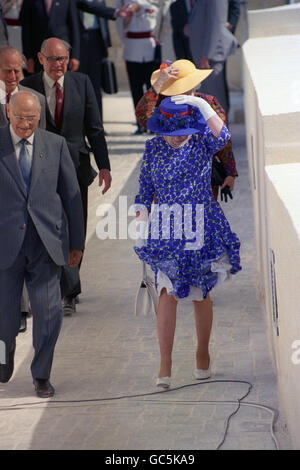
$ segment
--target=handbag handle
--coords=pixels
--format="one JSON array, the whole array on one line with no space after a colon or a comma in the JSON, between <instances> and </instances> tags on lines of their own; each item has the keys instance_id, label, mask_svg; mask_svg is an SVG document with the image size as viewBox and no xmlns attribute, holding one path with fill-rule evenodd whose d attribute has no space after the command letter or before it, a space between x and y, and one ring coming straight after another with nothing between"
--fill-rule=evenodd
<instances>
[{"instance_id":1,"label":"handbag handle","mask_svg":"<svg viewBox=\"0 0 300 470\"><path fill-rule=\"evenodd\" d=\"M143 273L143 280L146 280L147 276L147 270L145 261L142 261Z\"/></svg>"}]
</instances>

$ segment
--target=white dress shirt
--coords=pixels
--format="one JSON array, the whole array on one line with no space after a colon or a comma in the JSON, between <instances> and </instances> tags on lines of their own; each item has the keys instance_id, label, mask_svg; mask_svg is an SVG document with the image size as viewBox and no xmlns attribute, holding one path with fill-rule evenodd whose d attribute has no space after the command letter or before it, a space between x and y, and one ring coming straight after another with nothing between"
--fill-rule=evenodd
<instances>
[{"instance_id":1,"label":"white dress shirt","mask_svg":"<svg viewBox=\"0 0 300 470\"><path fill-rule=\"evenodd\" d=\"M9 125L10 132L15 151L17 159L19 162L19 157L22 144L20 143L23 139L16 134L13 129L11 125ZM28 152L31 159L32 160L33 153L33 149L34 133L31 136L26 139L28 142L27 147L26 147Z\"/></svg>"},{"instance_id":2,"label":"white dress shirt","mask_svg":"<svg viewBox=\"0 0 300 470\"><path fill-rule=\"evenodd\" d=\"M55 81L51 78L44 72L43 73L43 81L45 90L46 98L51 115L53 119L55 119L56 99L56 90ZM62 76L58 81L58 82L62 89L63 91L64 81L64 76Z\"/></svg>"}]
</instances>

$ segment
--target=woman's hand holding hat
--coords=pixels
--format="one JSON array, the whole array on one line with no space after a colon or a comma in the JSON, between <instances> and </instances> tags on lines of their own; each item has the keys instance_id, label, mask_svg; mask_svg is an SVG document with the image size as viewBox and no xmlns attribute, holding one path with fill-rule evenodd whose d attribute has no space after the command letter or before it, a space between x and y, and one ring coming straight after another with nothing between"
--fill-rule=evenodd
<instances>
[{"instance_id":1,"label":"woman's hand holding hat","mask_svg":"<svg viewBox=\"0 0 300 470\"><path fill-rule=\"evenodd\" d=\"M167 66L161 66L159 74L154 84L153 82L153 87L155 90L157 94L159 94L164 84L167 83L170 78L175 79L177 79L178 70L176 67L172 67L172 64L167 64Z\"/></svg>"},{"instance_id":2,"label":"woman's hand holding hat","mask_svg":"<svg viewBox=\"0 0 300 470\"><path fill-rule=\"evenodd\" d=\"M203 117L207 122L212 132L215 137L219 137L221 131L224 124L222 120L212 108L207 101L202 98L191 95L178 95L171 97L171 101L178 105L185 104L198 108Z\"/></svg>"},{"instance_id":3,"label":"woman's hand holding hat","mask_svg":"<svg viewBox=\"0 0 300 470\"><path fill-rule=\"evenodd\" d=\"M200 97L198 97L191 95L179 95L171 97L171 101L175 103L176 104L185 104L196 107L198 108L206 121L212 117L216 114L215 112L209 104L209 103Z\"/></svg>"}]
</instances>

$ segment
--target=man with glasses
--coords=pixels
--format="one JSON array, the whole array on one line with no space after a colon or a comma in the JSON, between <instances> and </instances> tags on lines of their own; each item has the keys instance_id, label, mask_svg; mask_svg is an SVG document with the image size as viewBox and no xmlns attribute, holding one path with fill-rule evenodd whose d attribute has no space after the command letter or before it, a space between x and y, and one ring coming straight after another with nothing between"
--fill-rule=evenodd
<instances>
[{"instance_id":1,"label":"man with glasses","mask_svg":"<svg viewBox=\"0 0 300 470\"><path fill-rule=\"evenodd\" d=\"M22 90L30 90L19 83L23 76L22 69L24 65L24 60L22 55L19 50L14 47L6 45L0 48L0 90L2 98L0 105L0 126L4 126L8 124L7 105L9 103L12 96ZM25 332L27 329L27 319L29 315L30 308L29 307L29 302L26 288L24 287L20 308L21 314L20 332ZM39 126L44 129L46 128L46 103L45 98L42 94L35 92L39 100L41 107Z\"/></svg>"},{"instance_id":2,"label":"man with glasses","mask_svg":"<svg viewBox=\"0 0 300 470\"><path fill-rule=\"evenodd\" d=\"M80 57L80 39L78 14L75 0L69 0L58 1L48 0L23 0L20 16L22 31L22 39L23 51L27 61L27 69L28 73L33 73L38 72L41 68L40 62L37 58L37 54L40 49L42 42L47 38L54 36L66 41L70 44L72 48L70 52L70 70L74 71L78 70Z\"/></svg>"},{"instance_id":3,"label":"man with glasses","mask_svg":"<svg viewBox=\"0 0 300 470\"><path fill-rule=\"evenodd\" d=\"M65 137L77 174L81 192L84 213L85 231L87 226L88 192L88 187L93 181L97 174L90 164L90 150L92 151L99 171L99 186L104 185L103 194L109 189L111 184L110 165L104 131L94 90L88 75L68 71L69 55L69 45L57 38L50 38L44 42L38 55L39 60L43 67L43 72L28 77L22 81L24 85L45 95L47 103L46 119L47 123L47 130L61 135ZM65 315L70 315L75 312L75 300L81 291L79 269L70 269L67 265L62 271L61 288ZM87 145L86 136L89 144Z\"/></svg>"},{"instance_id":4,"label":"man with glasses","mask_svg":"<svg viewBox=\"0 0 300 470\"><path fill-rule=\"evenodd\" d=\"M83 214L81 197L76 175L66 143L62 137L38 128L40 116L40 104L35 94L27 91L22 91L12 96L8 109L10 124L0 129L0 208L1 212L0 225L0 343L5 345L5 361L1 357L0 370L0 382L4 383L9 381L14 371L14 360L20 315L19 307L24 280L28 290L33 318L33 344L35 352L31 366L31 371L36 394L41 398L48 398L54 395L54 389L49 380L55 347L62 323L62 311L60 291L60 270L62 265L69 263L73 267L79 263L84 245Z\"/></svg>"}]
</instances>

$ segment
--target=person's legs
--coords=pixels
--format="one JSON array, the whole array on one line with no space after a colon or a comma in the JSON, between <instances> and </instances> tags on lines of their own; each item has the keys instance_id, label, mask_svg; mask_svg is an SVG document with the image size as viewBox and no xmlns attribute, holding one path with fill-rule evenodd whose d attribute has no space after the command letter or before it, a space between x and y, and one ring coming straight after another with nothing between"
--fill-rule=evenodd
<instances>
[{"instance_id":1,"label":"person's legs","mask_svg":"<svg viewBox=\"0 0 300 470\"><path fill-rule=\"evenodd\" d=\"M0 270L0 354L0 382L8 382L12 375L14 370L14 357L16 345L16 338L20 325L21 316L20 307L20 303L24 279L24 259L21 253L18 258L12 266L5 270Z\"/></svg>"},{"instance_id":2,"label":"person's legs","mask_svg":"<svg viewBox=\"0 0 300 470\"><path fill-rule=\"evenodd\" d=\"M26 275L26 283L28 290L31 305L33 320L33 343L35 354L31 366L32 377L35 379L49 379L50 375L55 347L60 330L63 316L61 303L60 280L60 268L53 263L46 251L42 257L41 255L37 265L28 266L28 272Z\"/></svg>"},{"instance_id":3,"label":"person's legs","mask_svg":"<svg viewBox=\"0 0 300 470\"><path fill-rule=\"evenodd\" d=\"M196 331L197 339L196 362L196 368L206 370L209 368L210 360L209 351L209 347L210 337L213 319L213 312L212 305L209 294L206 299L202 301L194 301L194 310Z\"/></svg>"},{"instance_id":4,"label":"person's legs","mask_svg":"<svg viewBox=\"0 0 300 470\"><path fill-rule=\"evenodd\" d=\"M224 110L228 117L229 105L227 99L226 86L224 72L223 73L224 62L211 62L211 68L213 68L213 72L211 74L201 85L201 92L207 94L214 96L217 100Z\"/></svg>"},{"instance_id":5,"label":"person's legs","mask_svg":"<svg viewBox=\"0 0 300 470\"><path fill-rule=\"evenodd\" d=\"M102 53L102 47L100 39L100 35L99 30L90 30L85 32L81 35L80 58L79 72L84 73L88 75L93 85L97 101L101 118L103 122L102 96L101 89L101 75Z\"/></svg>"},{"instance_id":6,"label":"person's legs","mask_svg":"<svg viewBox=\"0 0 300 470\"><path fill-rule=\"evenodd\" d=\"M63 307L64 315L67 316L71 315L76 312L75 301L76 297L81 293L80 266L81 268L82 258L80 264L75 267L71 267L67 265L63 266L61 270L61 279L60 281L61 295L63 302ZM79 185L80 189L82 202L83 206L84 222L84 226L85 234L86 235L87 226L88 208L88 186L84 185L79 180Z\"/></svg>"},{"instance_id":7,"label":"person's legs","mask_svg":"<svg viewBox=\"0 0 300 470\"><path fill-rule=\"evenodd\" d=\"M172 358L172 354L175 331L176 323L176 316L177 302L173 296L167 294L166 289L163 289L160 296L157 317L157 330L160 349L160 354L161 358L160 365L160 369L158 377L171 377Z\"/></svg>"},{"instance_id":8,"label":"person's legs","mask_svg":"<svg viewBox=\"0 0 300 470\"><path fill-rule=\"evenodd\" d=\"M61 268L54 263L43 244L31 220L29 218L25 242L25 254L26 258L25 275L25 280L31 306L33 321L33 344L35 352L31 367L32 377L35 379L40 379L49 380L51 369L55 346L60 331L62 320L61 291L60 293L60 274Z\"/></svg>"}]
</instances>

